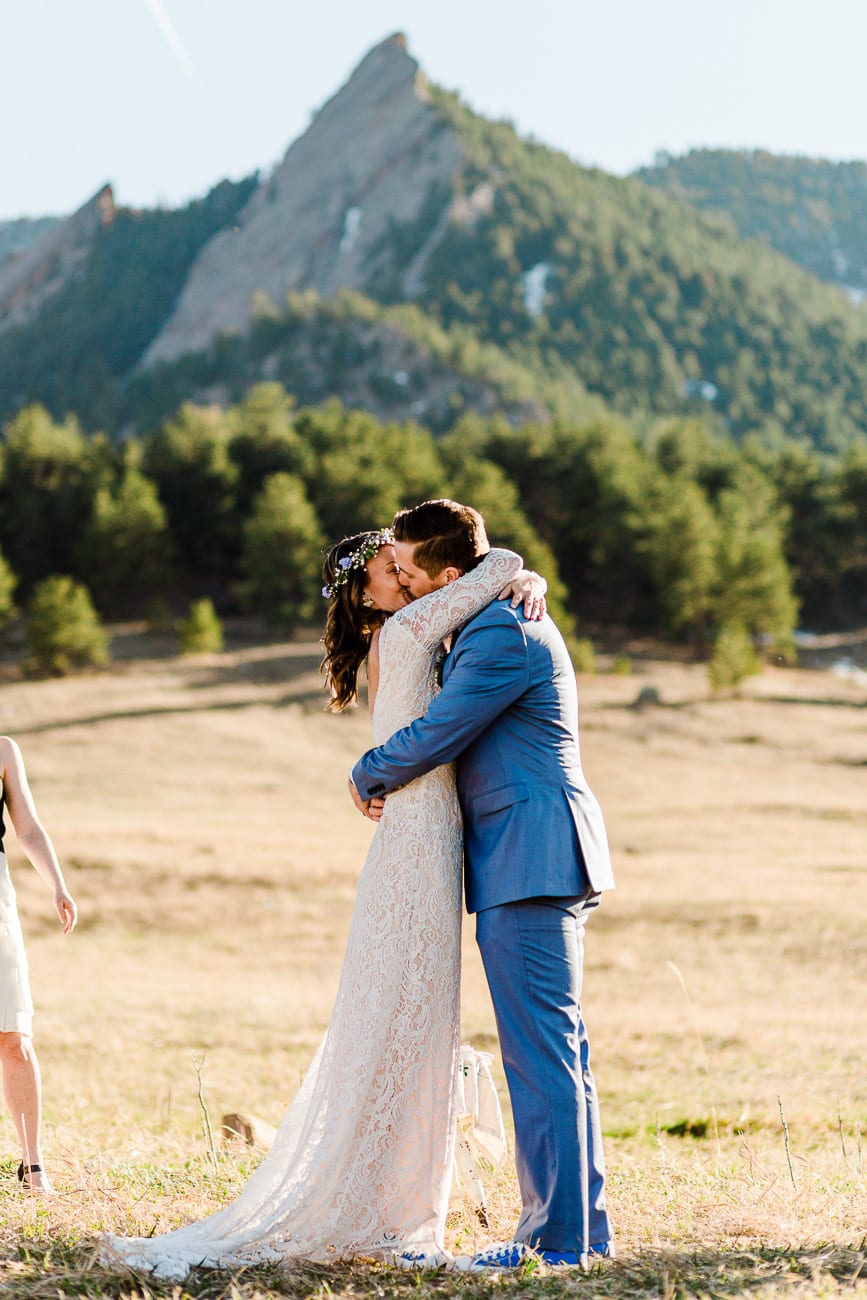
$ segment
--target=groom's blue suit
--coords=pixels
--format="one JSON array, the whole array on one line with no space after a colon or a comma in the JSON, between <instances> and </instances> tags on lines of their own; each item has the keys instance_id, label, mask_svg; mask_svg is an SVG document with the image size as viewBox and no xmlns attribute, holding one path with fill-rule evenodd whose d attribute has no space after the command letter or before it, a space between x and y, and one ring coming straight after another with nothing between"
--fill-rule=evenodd
<instances>
[{"instance_id":1,"label":"groom's blue suit","mask_svg":"<svg viewBox=\"0 0 867 1300\"><path fill-rule=\"evenodd\" d=\"M513 1110L523 1213L514 1238L544 1249L583 1252L612 1238L605 1207L601 1127L580 1003L584 928L587 912L614 883L602 813L580 769L576 678L563 639L550 617L534 623L504 603L495 602L463 627L444 663L443 688L423 716L359 759L351 776L363 800L389 793L436 766L456 759L458 788L464 819L467 910L477 913L477 935L492 996Z\"/></svg>"}]
</instances>

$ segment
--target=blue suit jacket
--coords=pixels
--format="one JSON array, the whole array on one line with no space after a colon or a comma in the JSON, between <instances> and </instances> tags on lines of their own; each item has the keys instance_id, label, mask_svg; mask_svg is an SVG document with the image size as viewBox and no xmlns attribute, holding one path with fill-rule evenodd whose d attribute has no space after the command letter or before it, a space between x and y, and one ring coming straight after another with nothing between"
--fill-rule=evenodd
<instances>
[{"instance_id":1,"label":"blue suit jacket","mask_svg":"<svg viewBox=\"0 0 867 1300\"><path fill-rule=\"evenodd\" d=\"M365 754L353 768L352 777L363 799L389 793L438 765L457 759L458 789L464 820L466 906L470 912L528 897L580 895L590 886L597 892L615 887L602 812L581 770L578 735L578 705L575 675L563 638L550 617L534 623L502 602L494 602L462 628L444 664L443 688L423 716Z\"/></svg>"}]
</instances>

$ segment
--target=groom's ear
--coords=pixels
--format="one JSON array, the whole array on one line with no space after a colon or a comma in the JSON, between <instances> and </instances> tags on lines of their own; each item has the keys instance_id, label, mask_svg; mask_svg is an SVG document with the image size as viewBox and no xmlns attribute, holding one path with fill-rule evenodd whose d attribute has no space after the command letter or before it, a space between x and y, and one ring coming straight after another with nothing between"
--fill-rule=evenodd
<instances>
[{"instance_id":1,"label":"groom's ear","mask_svg":"<svg viewBox=\"0 0 867 1300\"><path fill-rule=\"evenodd\" d=\"M440 573L434 581L434 587L439 588L449 584L462 576L463 570L452 566L448 566L440 572Z\"/></svg>"}]
</instances>

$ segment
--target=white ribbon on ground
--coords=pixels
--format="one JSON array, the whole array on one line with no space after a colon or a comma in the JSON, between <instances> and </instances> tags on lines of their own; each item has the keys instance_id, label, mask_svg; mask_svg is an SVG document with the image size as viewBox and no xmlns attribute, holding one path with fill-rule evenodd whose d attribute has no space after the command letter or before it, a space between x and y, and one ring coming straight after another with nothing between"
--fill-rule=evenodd
<instances>
[{"instance_id":1,"label":"white ribbon on ground","mask_svg":"<svg viewBox=\"0 0 867 1300\"><path fill-rule=\"evenodd\" d=\"M484 1224L487 1218L487 1206L483 1177L501 1165L507 1155L507 1145L500 1101L491 1074L490 1065L493 1057L464 1043L461 1047L455 1083L456 1130L450 1208L458 1208L465 1198L473 1205Z\"/></svg>"}]
</instances>

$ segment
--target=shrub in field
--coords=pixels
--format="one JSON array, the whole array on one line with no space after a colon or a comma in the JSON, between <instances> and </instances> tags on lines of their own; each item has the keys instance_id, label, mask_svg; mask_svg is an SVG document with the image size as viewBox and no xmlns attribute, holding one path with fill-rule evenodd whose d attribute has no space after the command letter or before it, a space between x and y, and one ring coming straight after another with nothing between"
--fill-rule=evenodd
<instances>
[{"instance_id":1,"label":"shrub in field","mask_svg":"<svg viewBox=\"0 0 867 1300\"><path fill-rule=\"evenodd\" d=\"M576 673L591 675L596 673L596 660L595 651L591 640L587 638L570 638L568 645L570 654Z\"/></svg>"},{"instance_id":2,"label":"shrub in field","mask_svg":"<svg viewBox=\"0 0 867 1300\"><path fill-rule=\"evenodd\" d=\"M64 674L74 667L104 664L108 659L107 636L99 621L86 587L67 576L53 575L42 580L35 588L27 609L27 641L29 652L29 667L34 671Z\"/></svg>"},{"instance_id":3,"label":"shrub in field","mask_svg":"<svg viewBox=\"0 0 867 1300\"><path fill-rule=\"evenodd\" d=\"M211 600L206 597L192 603L187 617L180 625L182 653L187 654L221 652L224 646L222 627Z\"/></svg>"},{"instance_id":4,"label":"shrub in field","mask_svg":"<svg viewBox=\"0 0 867 1300\"><path fill-rule=\"evenodd\" d=\"M751 637L742 623L735 622L722 627L717 636L708 666L709 680L714 691L737 687L746 678L761 672L762 660L754 646Z\"/></svg>"},{"instance_id":5,"label":"shrub in field","mask_svg":"<svg viewBox=\"0 0 867 1300\"><path fill-rule=\"evenodd\" d=\"M0 550L0 636L15 616L16 610L13 597L16 585L16 578Z\"/></svg>"}]
</instances>

